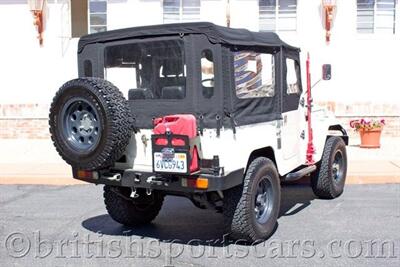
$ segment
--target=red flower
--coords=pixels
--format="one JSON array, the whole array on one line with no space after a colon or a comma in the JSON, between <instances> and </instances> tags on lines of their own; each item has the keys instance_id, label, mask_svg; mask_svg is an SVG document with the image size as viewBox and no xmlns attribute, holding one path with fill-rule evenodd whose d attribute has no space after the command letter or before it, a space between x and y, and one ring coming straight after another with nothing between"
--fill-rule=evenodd
<instances>
[{"instance_id":1,"label":"red flower","mask_svg":"<svg viewBox=\"0 0 400 267\"><path fill-rule=\"evenodd\" d=\"M356 126L357 123L358 125L359 121L357 120L351 120L350 122L350 126L351 128L355 128Z\"/></svg>"},{"instance_id":2,"label":"red flower","mask_svg":"<svg viewBox=\"0 0 400 267\"><path fill-rule=\"evenodd\" d=\"M366 130L371 130L377 128L381 128L385 125L385 121L384 119L378 120L373 120L375 119L370 120L360 119L358 120L354 120L350 121L350 127L355 129L355 131Z\"/></svg>"}]
</instances>

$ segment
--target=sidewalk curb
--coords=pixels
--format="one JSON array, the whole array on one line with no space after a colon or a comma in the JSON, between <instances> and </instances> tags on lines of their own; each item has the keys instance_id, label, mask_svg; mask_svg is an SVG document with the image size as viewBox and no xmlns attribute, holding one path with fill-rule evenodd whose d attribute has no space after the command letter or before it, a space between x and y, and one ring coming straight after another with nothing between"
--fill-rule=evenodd
<instances>
[{"instance_id":1,"label":"sidewalk curb","mask_svg":"<svg viewBox=\"0 0 400 267\"><path fill-rule=\"evenodd\" d=\"M400 175L381 175L377 176L357 175L351 175L347 177L346 178L346 184L400 184Z\"/></svg>"},{"instance_id":2,"label":"sidewalk curb","mask_svg":"<svg viewBox=\"0 0 400 267\"><path fill-rule=\"evenodd\" d=\"M61 185L78 185L89 184L85 182L75 179L71 177L42 177L38 176L34 177L30 176L31 177L24 176L20 176L18 177L0 177L0 185Z\"/></svg>"}]
</instances>

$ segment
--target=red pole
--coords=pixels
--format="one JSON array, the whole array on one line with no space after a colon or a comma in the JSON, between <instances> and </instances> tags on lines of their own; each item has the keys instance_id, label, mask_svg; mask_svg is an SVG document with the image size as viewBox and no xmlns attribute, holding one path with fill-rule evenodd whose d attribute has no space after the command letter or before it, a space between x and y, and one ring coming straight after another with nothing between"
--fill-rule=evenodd
<instances>
[{"instance_id":1,"label":"red pole","mask_svg":"<svg viewBox=\"0 0 400 267\"><path fill-rule=\"evenodd\" d=\"M310 62L310 57L308 52L307 57L306 65L307 85L307 113L308 133L308 140L306 158L306 164L310 165L315 163L314 162L313 155L315 151L313 143L313 136L311 120L312 105L311 86Z\"/></svg>"}]
</instances>

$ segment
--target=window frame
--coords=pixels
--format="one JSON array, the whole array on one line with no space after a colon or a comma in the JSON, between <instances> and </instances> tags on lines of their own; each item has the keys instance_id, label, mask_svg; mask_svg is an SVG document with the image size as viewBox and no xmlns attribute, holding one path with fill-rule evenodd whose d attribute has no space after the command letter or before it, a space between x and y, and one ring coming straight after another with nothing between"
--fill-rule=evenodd
<instances>
[{"instance_id":1,"label":"window frame","mask_svg":"<svg viewBox=\"0 0 400 267\"><path fill-rule=\"evenodd\" d=\"M102 32L102 30L100 31L92 31L92 28L101 28L105 27L105 31L109 30L108 29L108 5L108 1L106 0L87 0L88 2L88 33L90 34L100 32ZM104 2L105 4L105 12L92 12L91 9L90 4L97 2ZM92 25L92 15L105 15L105 19L106 23L104 24L96 24Z\"/></svg>"},{"instance_id":2,"label":"window frame","mask_svg":"<svg viewBox=\"0 0 400 267\"><path fill-rule=\"evenodd\" d=\"M198 7L197 5L192 9L198 9L198 12L194 13L194 15L187 12L187 10L185 11L188 7L184 5L184 0L176 0L179 1L178 13L177 14L173 13L165 13L166 5L165 1L162 1L163 19L163 23L174 23L187 22L198 21L200 20L201 10L201 0L195 0L198 1ZM172 18L166 18L166 15L170 17ZM193 7L189 6L189 9ZM189 19L188 19L184 17L189 17Z\"/></svg>"},{"instance_id":3,"label":"window frame","mask_svg":"<svg viewBox=\"0 0 400 267\"><path fill-rule=\"evenodd\" d=\"M232 64L233 76L233 90L234 90L233 94L236 99L241 101L245 100L249 100L251 101L255 99L274 99L277 95L279 93L277 89L278 88L277 83L277 69L278 71L277 65L278 59L277 54L273 51L262 51L257 49L255 50L248 49L244 48L245 49L240 49L233 51L232 52L232 57L233 59L231 63ZM274 61L273 68L272 73L273 71L273 81L274 93L272 96L250 97L239 97L237 94L237 90L235 72L235 68L234 66L235 62L234 57L236 52L245 52L243 51L247 52L256 53L262 55L262 54L266 54L271 55L271 57ZM261 80L262 82L262 77Z\"/></svg>"},{"instance_id":4,"label":"window frame","mask_svg":"<svg viewBox=\"0 0 400 267\"><path fill-rule=\"evenodd\" d=\"M372 35L376 34L381 35L396 35L398 31L397 30L397 25L398 27L397 21L398 21L397 17L399 12L399 6L400 6L397 0L393 0L393 10L392 8L393 15L391 19L391 27L384 28L380 27L377 27L377 17L381 16L383 15L376 14L379 12L378 8L378 4L379 4L377 0L373 0L372 17L372 27L370 28L360 28L359 18L360 16L359 12L360 12L358 0L356 2L356 33L359 35ZM361 29L366 30L370 30L370 32L363 32L359 30ZM386 31L382 30L386 28ZM391 29L390 33L389 29Z\"/></svg>"},{"instance_id":5,"label":"window frame","mask_svg":"<svg viewBox=\"0 0 400 267\"><path fill-rule=\"evenodd\" d=\"M297 33L298 27L298 1L296 0L295 6L296 4L294 15L295 13L295 16L289 18L295 19L295 25L294 29L282 29L281 26L282 25L281 21L287 19L281 14L284 14L283 9L280 9L280 1L282 0L274 0L275 2L273 17L274 21L274 28L272 32L277 32L284 33L282 32L291 33ZM258 3L259 12L258 15L259 16L258 21L259 27L259 31L264 32L270 32L272 31L267 29L262 29L262 25L267 23L262 23L263 20L267 20L266 18L262 18L261 13L266 11L262 11L261 9L268 7L263 5L262 6L261 0L259 0Z\"/></svg>"},{"instance_id":6,"label":"window frame","mask_svg":"<svg viewBox=\"0 0 400 267\"><path fill-rule=\"evenodd\" d=\"M290 57L285 57L286 72L285 75L286 85L285 83L286 89L286 94L289 95L300 95L302 94L302 90L300 72L300 66L299 62L295 59ZM298 91L296 92L289 92L288 72L289 67L288 66L288 60L289 60L293 61L295 69L294 69L296 76L296 83L298 87Z\"/></svg>"},{"instance_id":7,"label":"window frame","mask_svg":"<svg viewBox=\"0 0 400 267\"><path fill-rule=\"evenodd\" d=\"M289 50L284 50L282 57L282 86L281 91L282 89L282 113L291 111L298 110L300 99L303 93L300 59L298 52L293 51ZM289 94L287 91L287 67L286 60L287 58L294 60L297 67L296 70L296 74L299 87L299 92L297 93Z\"/></svg>"},{"instance_id":8,"label":"window frame","mask_svg":"<svg viewBox=\"0 0 400 267\"><path fill-rule=\"evenodd\" d=\"M104 79L107 79L106 74L106 62L107 58L106 53L107 48L114 46L125 45L129 45L143 43L162 41L178 41L182 42L183 56L183 61L186 66L185 75L185 96L181 99L177 98L172 99L158 98L150 99L152 104L173 102L174 103L186 103L191 100L193 96L192 87L193 87L191 82L193 78L191 69L188 68L187 63L190 59L189 51L189 43L186 39L187 37L168 36L166 37L159 37L140 39L132 39L119 41L115 41L104 44L101 52L102 56L103 76ZM141 103L145 104L149 102L149 99L140 99L130 100L128 99L129 102Z\"/></svg>"},{"instance_id":9,"label":"window frame","mask_svg":"<svg viewBox=\"0 0 400 267\"><path fill-rule=\"evenodd\" d=\"M204 99L211 99L215 97L215 84L216 80L215 69L215 56L213 50L209 48L203 48L200 54L201 55L200 60L200 67L201 71L200 76L200 80L201 82L200 87L202 91L202 95ZM210 87L203 86L203 70L202 72L203 64L202 66L203 53L208 50L211 54L212 58L212 60L208 62L211 62L212 64L212 73L213 85L214 86ZM205 95L205 89L208 89L212 91L212 93L209 97ZM208 59L204 56L205 59L208 60Z\"/></svg>"}]
</instances>

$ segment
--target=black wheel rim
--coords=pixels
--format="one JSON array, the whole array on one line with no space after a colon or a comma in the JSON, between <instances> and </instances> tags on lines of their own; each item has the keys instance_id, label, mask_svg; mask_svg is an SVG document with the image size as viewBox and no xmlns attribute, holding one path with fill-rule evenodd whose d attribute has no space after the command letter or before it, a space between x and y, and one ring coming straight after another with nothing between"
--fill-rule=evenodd
<instances>
[{"instance_id":1,"label":"black wheel rim","mask_svg":"<svg viewBox=\"0 0 400 267\"><path fill-rule=\"evenodd\" d=\"M332 175L334 181L338 182L342 180L343 179L344 169L344 161L342 152L339 150L337 150L334 156L333 162L331 167Z\"/></svg>"},{"instance_id":2,"label":"black wheel rim","mask_svg":"<svg viewBox=\"0 0 400 267\"><path fill-rule=\"evenodd\" d=\"M271 178L268 176L263 176L259 181L257 185L257 190L255 196L254 205L255 203L254 211L255 217L258 223L263 224L267 222L270 217L272 211L273 205L273 191L271 182Z\"/></svg>"},{"instance_id":3,"label":"black wheel rim","mask_svg":"<svg viewBox=\"0 0 400 267\"><path fill-rule=\"evenodd\" d=\"M91 103L84 99L79 97L74 97L65 104L61 114L63 125L62 132L68 144L74 149L80 152L84 152L92 150L96 147L100 139L102 128L99 120L99 116L97 111Z\"/></svg>"}]
</instances>

